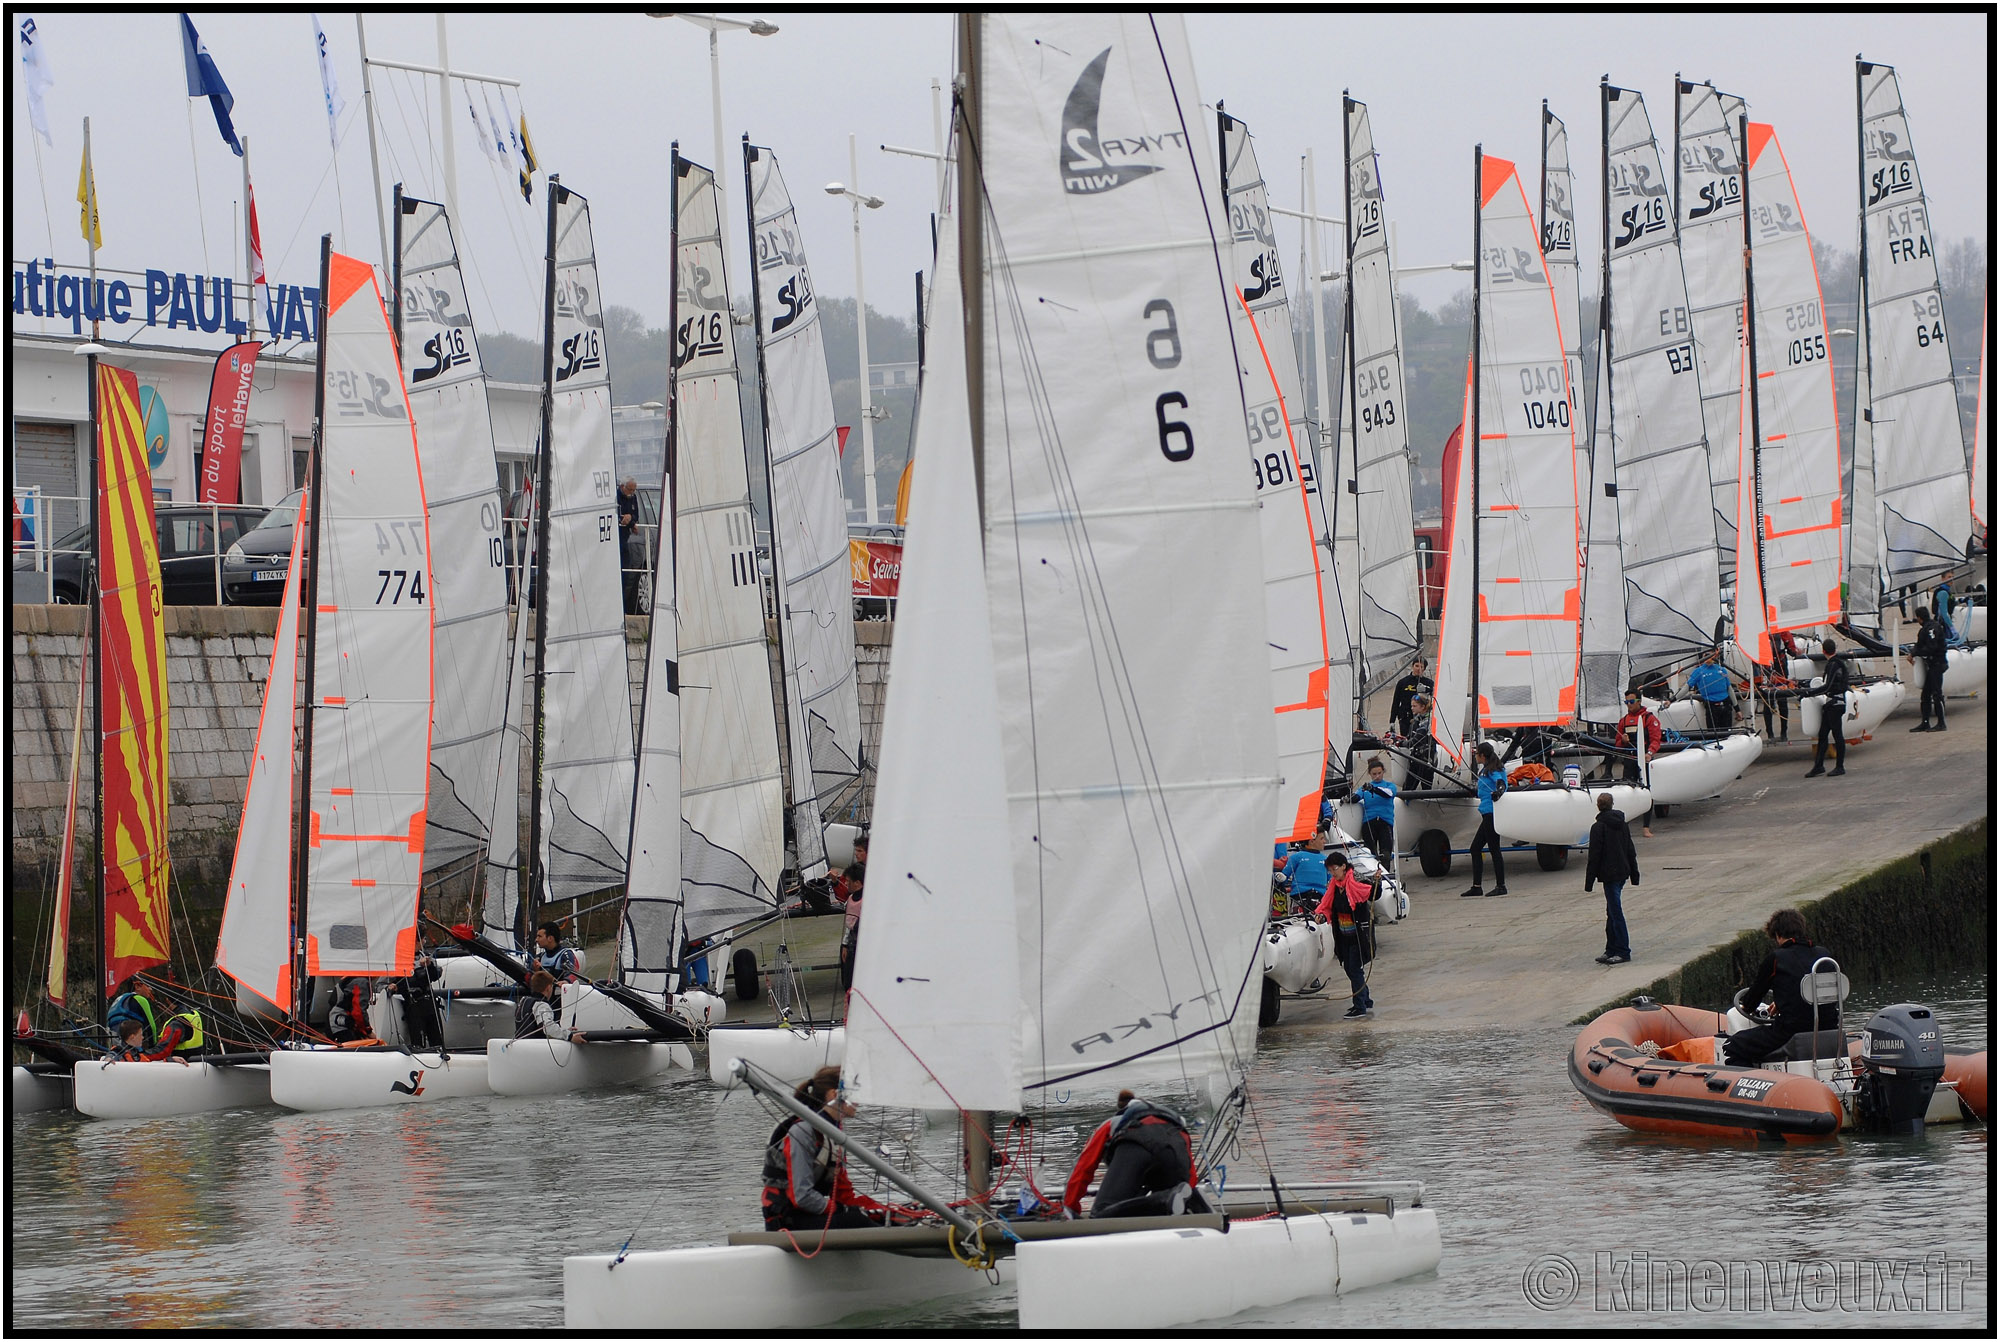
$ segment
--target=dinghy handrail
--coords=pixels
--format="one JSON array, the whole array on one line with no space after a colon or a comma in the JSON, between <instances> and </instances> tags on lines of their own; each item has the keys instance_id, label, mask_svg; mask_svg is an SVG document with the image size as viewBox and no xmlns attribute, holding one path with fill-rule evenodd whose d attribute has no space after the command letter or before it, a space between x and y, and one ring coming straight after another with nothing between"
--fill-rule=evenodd
<instances>
[{"instance_id":1,"label":"dinghy handrail","mask_svg":"<svg viewBox=\"0 0 2000 1342\"><path fill-rule=\"evenodd\" d=\"M856 1142L839 1126L794 1098L791 1091L766 1072L738 1057L730 1062L730 1074L740 1083L812 1126L845 1153L855 1157L942 1218L963 1235L977 1242L983 1226L922 1186L866 1146ZM1005 1227L989 1214L988 1220Z\"/></svg>"}]
</instances>

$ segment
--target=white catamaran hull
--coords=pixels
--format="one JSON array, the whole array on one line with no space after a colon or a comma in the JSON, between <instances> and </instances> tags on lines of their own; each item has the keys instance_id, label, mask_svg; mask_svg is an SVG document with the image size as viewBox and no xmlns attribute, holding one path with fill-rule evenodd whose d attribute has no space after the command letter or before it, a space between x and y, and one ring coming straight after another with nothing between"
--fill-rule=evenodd
<instances>
[{"instance_id":1,"label":"white catamaran hull","mask_svg":"<svg viewBox=\"0 0 2000 1342\"><path fill-rule=\"evenodd\" d=\"M1674 805L1715 797L1761 756L1762 740L1754 734L1741 733L1658 756L1648 764L1648 780L1652 803Z\"/></svg>"},{"instance_id":2,"label":"white catamaran hull","mask_svg":"<svg viewBox=\"0 0 2000 1342\"><path fill-rule=\"evenodd\" d=\"M1415 1207L1395 1214L1340 1214L1235 1222L1226 1230L1158 1230L1020 1244L1016 1250L1020 1328L1026 1330L1159 1328L1215 1319L1313 1296L1340 1294L1433 1271L1440 1261L1441 1245L1434 1211Z\"/></svg>"},{"instance_id":3,"label":"white catamaran hull","mask_svg":"<svg viewBox=\"0 0 2000 1342\"><path fill-rule=\"evenodd\" d=\"M1988 664L1987 646L1982 645L1977 647L1948 649L1943 691L1947 697L1974 697L1985 687ZM1926 663L1914 660L1905 663L1906 683L1910 693L1921 692L1927 682Z\"/></svg>"},{"instance_id":4,"label":"white catamaran hull","mask_svg":"<svg viewBox=\"0 0 2000 1342\"><path fill-rule=\"evenodd\" d=\"M1846 702L1846 713L1842 731L1845 741L1852 745L1867 739L1903 701L1907 690L1902 682L1880 681L1849 692ZM1824 695L1808 695L1798 701L1800 731L1807 740L1816 739L1820 726Z\"/></svg>"},{"instance_id":5,"label":"white catamaran hull","mask_svg":"<svg viewBox=\"0 0 2000 1342\"><path fill-rule=\"evenodd\" d=\"M154 1062L123 1061L82 1063L74 1069L74 1103L80 1113L104 1119L166 1117L272 1103L272 1075L270 1067L257 1064L219 1066L204 1062L183 1063L171 1060Z\"/></svg>"},{"instance_id":6,"label":"white catamaran hull","mask_svg":"<svg viewBox=\"0 0 2000 1342\"><path fill-rule=\"evenodd\" d=\"M1565 788L1506 792L1495 800L1493 816L1496 832L1508 839L1535 844L1574 845L1587 842L1589 831L1597 813L1597 794L1607 790L1613 798L1614 807L1630 819L1650 809L1655 799L1647 789L1619 783L1605 789Z\"/></svg>"},{"instance_id":7,"label":"white catamaran hull","mask_svg":"<svg viewBox=\"0 0 2000 1342\"><path fill-rule=\"evenodd\" d=\"M839 1026L810 1028L758 1027L729 1027L711 1031L708 1042L710 1080L726 1089L736 1084L730 1074L730 1062L740 1057L783 1082L794 1085L810 1077L819 1067L843 1063L845 1052L845 1027Z\"/></svg>"},{"instance_id":8,"label":"white catamaran hull","mask_svg":"<svg viewBox=\"0 0 2000 1342\"><path fill-rule=\"evenodd\" d=\"M19 1065L12 1065L11 1098L12 1112L17 1114L65 1109L73 1104L73 1086L71 1074L67 1072L38 1072Z\"/></svg>"},{"instance_id":9,"label":"white catamaran hull","mask_svg":"<svg viewBox=\"0 0 2000 1342\"><path fill-rule=\"evenodd\" d=\"M400 1050L354 1050L312 1049L274 1051L270 1067L270 1100L289 1109L314 1112L416 1103L492 1093L488 1080L487 1056L484 1052L411 1054Z\"/></svg>"},{"instance_id":10,"label":"white catamaran hull","mask_svg":"<svg viewBox=\"0 0 2000 1342\"><path fill-rule=\"evenodd\" d=\"M562 1022L572 1028L591 1030L647 1028L647 1024L620 1002L586 984L564 984L562 990L564 1008ZM682 1020L698 1031L723 1021L726 1016L726 1003L716 995L698 989L676 994L670 1003L663 994L635 989L648 1001ZM488 1037L511 1036L511 1029Z\"/></svg>"},{"instance_id":11,"label":"white catamaran hull","mask_svg":"<svg viewBox=\"0 0 2000 1342\"><path fill-rule=\"evenodd\" d=\"M553 1094L629 1083L657 1075L673 1067L692 1070L693 1054L686 1044L631 1041L575 1043L547 1039L489 1040L486 1051L488 1083L494 1093L505 1095Z\"/></svg>"},{"instance_id":12,"label":"white catamaran hull","mask_svg":"<svg viewBox=\"0 0 2000 1342\"><path fill-rule=\"evenodd\" d=\"M1323 983L1338 966L1331 925L1300 917L1274 922L1267 927L1264 938L1263 963L1266 976L1284 992L1296 994L1306 992Z\"/></svg>"},{"instance_id":13,"label":"white catamaran hull","mask_svg":"<svg viewBox=\"0 0 2000 1342\"><path fill-rule=\"evenodd\" d=\"M569 1329L660 1329L662 1319L671 1317L677 1330L821 1328L858 1314L994 1290L1014 1277L1012 1263L1003 1259L994 1274L972 1271L949 1258L922 1258L875 1251L828 1252L809 1259L772 1245L749 1245L638 1252L617 1261L609 1254L572 1256L564 1259L564 1323Z\"/></svg>"}]
</instances>

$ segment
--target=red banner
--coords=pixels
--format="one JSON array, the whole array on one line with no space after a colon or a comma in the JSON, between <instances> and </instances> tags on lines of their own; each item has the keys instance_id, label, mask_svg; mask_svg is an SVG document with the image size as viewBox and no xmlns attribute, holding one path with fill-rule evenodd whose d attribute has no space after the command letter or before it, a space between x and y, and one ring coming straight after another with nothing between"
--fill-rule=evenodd
<instances>
[{"instance_id":1,"label":"red banner","mask_svg":"<svg viewBox=\"0 0 2000 1342\"><path fill-rule=\"evenodd\" d=\"M234 504L239 501L240 453L256 358L261 343L247 340L220 353L212 377L210 400L203 432L200 503Z\"/></svg>"},{"instance_id":2,"label":"red banner","mask_svg":"<svg viewBox=\"0 0 2000 1342\"><path fill-rule=\"evenodd\" d=\"M102 984L108 989L138 971L168 959L167 744L168 702L159 559L137 379L130 371L98 365L98 406L99 664L102 679L101 772L103 823L101 893L106 944L102 949Z\"/></svg>"},{"instance_id":3,"label":"red banner","mask_svg":"<svg viewBox=\"0 0 2000 1342\"><path fill-rule=\"evenodd\" d=\"M853 597L892 598L898 596L903 548L900 543L874 542L850 539L850 556Z\"/></svg>"}]
</instances>

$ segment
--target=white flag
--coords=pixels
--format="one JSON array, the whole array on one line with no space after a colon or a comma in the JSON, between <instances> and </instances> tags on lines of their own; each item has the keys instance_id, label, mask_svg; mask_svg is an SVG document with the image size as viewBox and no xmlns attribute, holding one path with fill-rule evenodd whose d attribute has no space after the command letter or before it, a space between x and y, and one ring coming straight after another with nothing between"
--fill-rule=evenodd
<instances>
[{"instance_id":1,"label":"white flag","mask_svg":"<svg viewBox=\"0 0 2000 1342\"><path fill-rule=\"evenodd\" d=\"M512 162L518 168L525 171L532 169L522 144L519 129L521 119L514 108L507 90L503 87L500 92Z\"/></svg>"},{"instance_id":2,"label":"white flag","mask_svg":"<svg viewBox=\"0 0 2000 1342\"><path fill-rule=\"evenodd\" d=\"M461 81L464 92L468 114L472 122L473 134L485 156L504 167L505 163L496 153L490 128L482 118L472 96L472 88L469 81Z\"/></svg>"},{"instance_id":3,"label":"white flag","mask_svg":"<svg viewBox=\"0 0 2000 1342\"><path fill-rule=\"evenodd\" d=\"M489 91L486 86L481 85L481 102L485 115L495 159L504 167L515 167L503 123L494 115Z\"/></svg>"},{"instance_id":4,"label":"white flag","mask_svg":"<svg viewBox=\"0 0 2000 1342\"><path fill-rule=\"evenodd\" d=\"M23 66L24 84L32 128L52 147L53 143L44 102L44 93L54 82L45 58L40 37L33 16L22 14L18 24L18 45Z\"/></svg>"},{"instance_id":5,"label":"white flag","mask_svg":"<svg viewBox=\"0 0 2000 1342\"><path fill-rule=\"evenodd\" d=\"M330 140L336 149L338 141L338 119L345 107L344 100L339 91L337 79L326 38L316 14L312 18L315 36L318 64L329 123Z\"/></svg>"}]
</instances>

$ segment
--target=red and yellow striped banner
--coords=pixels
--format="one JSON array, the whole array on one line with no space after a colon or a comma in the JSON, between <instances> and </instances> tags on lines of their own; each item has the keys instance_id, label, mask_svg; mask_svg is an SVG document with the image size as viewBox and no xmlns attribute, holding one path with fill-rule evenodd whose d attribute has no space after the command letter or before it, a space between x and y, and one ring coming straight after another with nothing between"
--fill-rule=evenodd
<instances>
[{"instance_id":1,"label":"red and yellow striped banner","mask_svg":"<svg viewBox=\"0 0 2000 1342\"><path fill-rule=\"evenodd\" d=\"M99 673L102 678L102 890L106 944L103 950L104 984L111 988L133 973L168 959L167 742L168 702L161 576L138 383L132 372L100 364L97 371L99 476L97 523L99 534Z\"/></svg>"}]
</instances>

